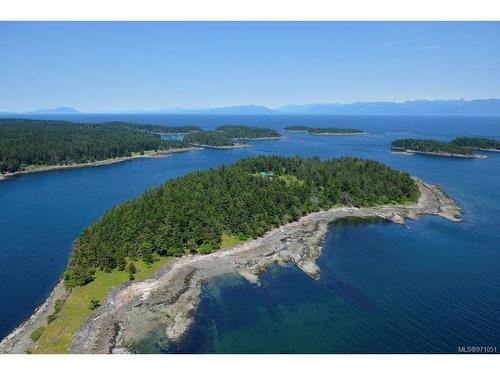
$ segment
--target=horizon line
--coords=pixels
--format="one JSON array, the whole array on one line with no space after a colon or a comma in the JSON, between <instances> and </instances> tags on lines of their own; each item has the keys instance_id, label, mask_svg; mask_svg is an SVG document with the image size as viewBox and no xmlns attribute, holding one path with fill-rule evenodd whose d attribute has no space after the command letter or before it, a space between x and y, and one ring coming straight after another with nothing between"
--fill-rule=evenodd
<instances>
[{"instance_id":1,"label":"horizon line","mask_svg":"<svg viewBox=\"0 0 500 375\"><path fill-rule=\"evenodd\" d=\"M161 113L167 111L172 111L172 114L190 111L196 112L201 111L210 111L220 109L226 109L246 107L252 107L266 109L279 112L283 107L296 107L331 105L346 106L356 104L377 104L381 103L394 104L401 104L417 102L452 102L495 101L500 101L500 98L491 97L489 98L479 98L469 99L461 98L439 99L410 99L398 101L386 100L364 100L349 102L329 102L297 103L293 103L276 106L271 106L253 103L247 104L219 105L204 107L191 106L185 107L168 107L157 109L143 109L139 108L133 109L101 110L78 110L75 106L61 105L50 108L44 108L42 107L30 110L18 111L1 110L0 114L58 114L56 113L49 113L59 110L68 110L73 113L65 113L68 114L118 114Z\"/></svg>"}]
</instances>

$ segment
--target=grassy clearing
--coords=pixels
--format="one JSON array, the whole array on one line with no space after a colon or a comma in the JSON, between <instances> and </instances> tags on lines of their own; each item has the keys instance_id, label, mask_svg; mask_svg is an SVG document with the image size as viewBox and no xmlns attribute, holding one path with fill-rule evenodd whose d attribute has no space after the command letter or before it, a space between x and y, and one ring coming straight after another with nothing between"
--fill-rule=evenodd
<instances>
[{"instance_id":1,"label":"grassy clearing","mask_svg":"<svg viewBox=\"0 0 500 375\"><path fill-rule=\"evenodd\" d=\"M245 242L249 240L249 238L244 238L224 232L222 235L222 241L219 248L215 248L209 244L204 244L196 248L196 251L201 254L209 254L220 249L230 248Z\"/></svg>"},{"instance_id":2,"label":"grassy clearing","mask_svg":"<svg viewBox=\"0 0 500 375\"><path fill-rule=\"evenodd\" d=\"M84 286L74 288L59 312L56 319L45 327L38 339L36 347L31 350L34 353L67 353L74 335L81 326L85 318L93 312L89 307L91 299L97 300L103 302L108 292L113 288L128 280L128 273L125 271L114 270L109 273L98 271L94 281ZM141 261L135 262L136 269L135 280L143 280L149 278L164 264L170 261L171 257L157 259L153 264L148 265Z\"/></svg>"},{"instance_id":3,"label":"grassy clearing","mask_svg":"<svg viewBox=\"0 0 500 375\"><path fill-rule=\"evenodd\" d=\"M230 248L245 242L249 240L248 238L241 238L238 236L230 234L225 232L224 234L223 232L222 239L221 248Z\"/></svg>"},{"instance_id":4,"label":"grassy clearing","mask_svg":"<svg viewBox=\"0 0 500 375\"><path fill-rule=\"evenodd\" d=\"M33 342L39 341L38 340L43 333L45 329L45 326L41 326L34 330L31 335L31 339L33 340Z\"/></svg>"}]
</instances>

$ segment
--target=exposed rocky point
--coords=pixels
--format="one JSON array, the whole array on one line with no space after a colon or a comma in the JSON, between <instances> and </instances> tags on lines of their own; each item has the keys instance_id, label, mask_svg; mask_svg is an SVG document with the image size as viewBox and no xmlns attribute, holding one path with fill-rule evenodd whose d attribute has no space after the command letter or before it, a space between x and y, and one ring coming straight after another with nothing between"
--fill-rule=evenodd
<instances>
[{"instance_id":1,"label":"exposed rocky point","mask_svg":"<svg viewBox=\"0 0 500 375\"><path fill-rule=\"evenodd\" d=\"M342 207L310 214L295 222L284 225L271 231L264 236L229 249L223 250L207 255L192 255L180 258L161 268L152 279L134 283L126 283L110 292L105 303L93 312L78 332L71 347L71 353L124 353L133 352L136 344L160 329L166 338L164 345L177 341L186 333L193 321L194 314L199 301L202 284L209 279L231 273L237 273L252 283L259 284L259 274L266 271L272 264L282 265L292 263L314 279L319 279L321 272L315 261L321 253L322 245L330 224L338 219L346 217L379 217L400 224L404 223L405 219L415 219L421 215L438 215L452 221L460 221L461 212L457 204L436 186L425 183L419 179L414 178L422 194L417 204L408 205L392 205L368 208Z\"/></svg>"}]
</instances>

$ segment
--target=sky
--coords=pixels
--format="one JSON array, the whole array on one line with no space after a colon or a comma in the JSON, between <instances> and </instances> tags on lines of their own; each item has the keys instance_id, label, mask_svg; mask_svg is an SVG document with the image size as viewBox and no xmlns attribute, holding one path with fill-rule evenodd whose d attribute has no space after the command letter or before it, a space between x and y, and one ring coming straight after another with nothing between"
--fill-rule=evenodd
<instances>
[{"instance_id":1,"label":"sky","mask_svg":"<svg viewBox=\"0 0 500 375\"><path fill-rule=\"evenodd\" d=\"M400 101L417 99L500 98L500 22L0 22L0 111L20 111L68 106L87 112L94 112L142 109L149 110L168 108L202 108L248 104L266 105L272 108L288 104L295 104L367 101Z\"/></svg>"}]
</instances>

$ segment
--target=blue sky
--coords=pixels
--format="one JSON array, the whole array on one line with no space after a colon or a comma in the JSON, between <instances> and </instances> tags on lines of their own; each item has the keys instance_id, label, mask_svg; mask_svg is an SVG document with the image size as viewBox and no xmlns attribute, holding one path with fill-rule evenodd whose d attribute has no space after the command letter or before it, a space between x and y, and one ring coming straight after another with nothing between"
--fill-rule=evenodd
<instances>
[{"instance_id":1,"label":"blue sky","mask_svg":"<svg viewBox=\"0 0 500 375\"><path fill-rule=\"evenodd\" d=\"M71 106L84 111L95 111L184 107L196 108L245 104L259 104L272 107L295 103L374 101L381 100L400 101L409 99L500 98L500 22L397 22L174 22L0 22L0 111L20 111L61 106Z\"/></svg>"}]
</instances>

